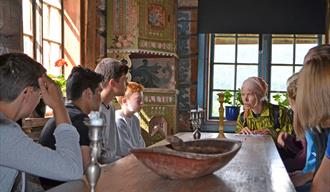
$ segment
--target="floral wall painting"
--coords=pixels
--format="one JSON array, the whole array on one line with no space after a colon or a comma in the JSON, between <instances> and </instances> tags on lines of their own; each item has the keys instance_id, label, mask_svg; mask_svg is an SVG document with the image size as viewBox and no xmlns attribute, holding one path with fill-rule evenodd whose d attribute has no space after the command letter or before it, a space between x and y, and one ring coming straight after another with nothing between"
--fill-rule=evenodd
<instances>
[{"instance_id":1,"label":"floral wall painting","mask_svg":"<svg viewBox=\"0 0 330 192\"><path fill-rule=\"evenodd\" d=\"M171 56L177 57L176 50L176 16L177 0L108 0L107 9L107 50L108 56L114 53L132 53L152 55Z\"/></svg>"},{"instance_id":2,"label":"floral wall painting","mask_svg":"<svg viewBox=\"0 0 330 192\"><path fill-rule=\"evenodd\" d=\"M132 81L134 81L140 83L145 87L148 88L158 88L175 89L175 79L174 81L175 73L175 59L173 58L143 58L139 59L132 59L132 69L131 67Z\"/></svg>"},{"instance_id":3,"label":"floral wall painting","mask_svg":"<svg viewBox=\"0 0 330 192\"><path fill-rule=\"evenodd\" d=\"M127 34L119 35L115 35L115 37L113 39L114 42L113 43L115 48L126 48L130 47L134 44L135 38L135 36L133 34L129 33Z\"/></svg>"},{"instance_id":4,"label":"floral wall painting","mask_svg":"<svg viewBox=\"0 0 330 192\"><path fill-rule=\"evenodd\" d=\"M166 19L166 13L165 9L161 6L156 4L150 4L148 8L148 23L153 27L157 27L161 28L165 27L166 23L165 17Z\"/></svg>"}]
</instances>

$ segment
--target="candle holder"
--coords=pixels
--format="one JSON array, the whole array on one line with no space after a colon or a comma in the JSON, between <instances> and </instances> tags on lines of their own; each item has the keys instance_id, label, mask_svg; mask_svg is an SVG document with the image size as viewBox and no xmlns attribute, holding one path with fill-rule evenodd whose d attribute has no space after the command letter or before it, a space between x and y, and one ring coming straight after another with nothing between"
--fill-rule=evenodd
<instances>
[{"instance_id":1,"label":"candle holder","mask_svg":"<svg viewBox=\"0 0 330 192\"><path fill-rule=\"evenodd\" d=\"M221 92L217 94L218 96L218 100L220 105L219 110L219 131L218 138L225 138L224 131L224 105L223 107L224 99L224 94L225 93Z\"/></svg>"},{"instance_id":2,"label":"candle holder","mask_svg":"<svg viewBox=\"0 0 330 192\"><path fill-rule=\"evenodd\" d=\"M201 135L200 129L203 117L204 111L203 109L199 108L195 109L190 110L190 120L193 130L193 138L196 139L200 139Z\"/></svg>"},{"instance_id":3,"label":"candle holder","mask_svg":"<svg viewBox=\"0 0 330 192\"><path fill-rule=\"evenodd\" d=\"M100 158L101 148L102 130L104 126L104 121L105 123L103 116L102 118L100 114L101 113L92 111L89 115L89 119L86 119L84 122L86 126L88 126L89 130L90 148L90 159L91 159L90 163L87 168L86 173L87 180L89 184L90 188L90 192L95 192L96 185L98 181L101 171L101 169L98 160L99 156Z\"/></svg>"}]
</instances>

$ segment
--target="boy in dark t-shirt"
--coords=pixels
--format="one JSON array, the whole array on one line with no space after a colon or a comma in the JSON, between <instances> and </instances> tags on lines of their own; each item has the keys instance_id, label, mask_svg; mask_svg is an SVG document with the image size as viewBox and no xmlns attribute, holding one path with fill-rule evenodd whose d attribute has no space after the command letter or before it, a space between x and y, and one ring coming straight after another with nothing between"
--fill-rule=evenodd
<instances>
[{"instance_id":1,"label":"boy in dark t-shirt","mask_svg":"<svg viewBox=\"0 0 330 192\"><path fill-rule=\"evenodd\" d=\"M103 79L102 75L96 73L88 69L80 67L74 67L71 72L71 73L66 81L66 92L68 103L67 101L66 107L73 125L77 130L80 136L79 144L80 143L83 160L84 171L86 169L90 161L90 151L89 144L90 142L88 134L88 128L83 122L85 118L88 118L88 114L92 111L98 111L100 106L101 98L100 94L102 90L100 84ZM55 139L53 134L56 128L55 123L55 119L51 118L46 124L43 129L41 133L39 141L43 145L48 147L52 149L56 149L55 143ZM41 183L46 190L57 185L61 184L61 182L40 178Z\"/></svg>"}]
</instances>

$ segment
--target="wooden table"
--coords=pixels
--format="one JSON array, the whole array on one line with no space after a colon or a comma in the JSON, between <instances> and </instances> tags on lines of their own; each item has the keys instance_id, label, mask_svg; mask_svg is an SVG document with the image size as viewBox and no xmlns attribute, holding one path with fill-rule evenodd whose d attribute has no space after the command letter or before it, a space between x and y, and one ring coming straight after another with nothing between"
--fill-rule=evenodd
<instances>
[{"instance_id":1,"label":"wooden table","mask_svg":"<svg viewBox=\"0 0 330 192\"><path fill-rule=\"evenodd\" d=\"M226 166L210 175L194 179L186 180L171 180L162 178L147 168L131 154L126 157L121 159L110 165L103 167L101 175L97 185L96 192L110 191L149 192L147 191L158 192L202 191L238 192L286 192L295 191L294 187L292 183L277 151L275 144L270 136L250 136L231 134L226 134L227 138L242 140L242 147L235 157ZM81 181L76 181L67 183L52 190L52 192L63 191L88 191L88 185ZM185 140L192 140L192 132L188 133L179 133L176 135ZM217 136L217 133L202 133L202 138L213 138ZM161 141L155 145L167 144L167 141Z\"/></svg>"}]
</instances>

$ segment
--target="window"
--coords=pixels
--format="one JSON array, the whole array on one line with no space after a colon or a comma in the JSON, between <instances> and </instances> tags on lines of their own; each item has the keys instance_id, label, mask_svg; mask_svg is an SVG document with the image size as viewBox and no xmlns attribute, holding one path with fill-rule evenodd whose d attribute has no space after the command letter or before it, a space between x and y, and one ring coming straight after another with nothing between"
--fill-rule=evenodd
<instances>
[{"instance_id":1,"label":"window","mask_svg":"<svg viewBox=\"0 0 330 192\"><path fill-rule=\"evenodd\" d=\"M55 61L63 57L63 21L62 0L22 0L23 16L23 34L24 52L44 65L48 72L54 75L62 74L62 70L54 65Z\"/></svg>"},{"instance_id":2,"label":"window","mask_svg":"<svg viewBox=\"0 0 330 192\"><path fill-rule=\"evenodd\" d=\"M286 80L294 73L299 72L303 65L304 56L305 56L309 49L317 45L318 45L318 35L272 35L271 72L270 95L270 101L274 103L273 95L277 93L286 93Z\"/></svg>"},{"instance_id":3,"label":"window","mask_svg":"<svg viewBox=\"0 0 330 192\"><path fill-rule=\"evenodd\" d=\"M211 46L210 73L209 96L210 100L209 105L209 118L211 119L219 116L218 110L219 106L219 102L217 100L217 94L222 91L228 90L235 94L238 88L240 88L242 83L247 77L252 76L258 76L258 55L259 35L245 34L212 34L211 37Z\"/></svg>"},{"instance_id":4,"label":"window","mask_svg":"<svg viewBox=\"0 0 330 192\"><path fill-rule=\"evenodd\" d=\"M282 93L286 92L286 81L288 77L302 68L304 57L309 49L322 43L322 35L297 35L293 34L285 35L268 35L246 34L209 34L209 44L208 48L209 52L208 67L208 82L206 86L208 87L208 95L205 95L208 114L208 120L217 119L219 115L218 113L219 103L217 100L217 93L228 90L235 94L247 77L254 76L261 76L259 72L265 68L269 73L270 79L268 83L270 91L270 101L274 103L273 95L277 93ZM264 64L261 58L268 55L272 58ZM264 50L262 46L272 47ZM269 37L268 40L263 41L265 37Z\"/></svg>"}]
</instances>

